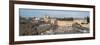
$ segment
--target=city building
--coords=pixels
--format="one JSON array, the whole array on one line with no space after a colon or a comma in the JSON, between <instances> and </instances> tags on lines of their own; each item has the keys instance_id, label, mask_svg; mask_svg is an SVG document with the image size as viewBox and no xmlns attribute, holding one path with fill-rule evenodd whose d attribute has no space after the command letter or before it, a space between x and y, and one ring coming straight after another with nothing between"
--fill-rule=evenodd
<instances>
[{"instance_id":1,"label":"city building","mask_svg":"<svg viewBox=\"0 0 100 45\"><path fill-rule=\"evenodd\" d=\"M44 21L47 23L55 24L59 26L72 26L73 23L78 23L79 24L88 22L87 21L87 20L83 18L73 18L73 20L57 20L56 18L52 18L49 16L44 16Z\"/></svg>"}]
</instances>

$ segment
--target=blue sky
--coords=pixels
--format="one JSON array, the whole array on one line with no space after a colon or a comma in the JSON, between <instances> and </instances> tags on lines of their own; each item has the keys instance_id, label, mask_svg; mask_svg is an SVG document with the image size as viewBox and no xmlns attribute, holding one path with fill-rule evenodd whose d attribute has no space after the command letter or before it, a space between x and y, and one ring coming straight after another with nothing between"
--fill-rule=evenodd
<instances>
[{"instance_id":1,"label":"blue sky","mask_svg":"<svg viewBox=\"0 0 100 45\"><path fill-rule=\"evenodd\" d=\"M87 11L77 11L73 10L75 11L69 10L57 10L43 9L30 9L24 8L20 8L19 10L19 14L20 16L29 17L42 17L46 15L53 17L60 17L58 18L67 17L72 17L76 18L79 17L77 18L82 17L86 17L90 15L89 13L91 12Z\"/></svg>"}]
</instances>

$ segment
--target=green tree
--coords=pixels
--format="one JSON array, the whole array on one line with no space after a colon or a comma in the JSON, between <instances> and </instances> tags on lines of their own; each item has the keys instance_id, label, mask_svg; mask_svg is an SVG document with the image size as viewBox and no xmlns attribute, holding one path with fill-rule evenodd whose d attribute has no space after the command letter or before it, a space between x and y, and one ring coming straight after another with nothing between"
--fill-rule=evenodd
<instances>
[{"instance_id":1,"label":"green tree","mask_svg":"<svg viewBox=\"0 0 100 45\"><path fill-rule=\"evenodd\" d=\"M87 15L86 19L87 17L87 23L91 22L90 21L89 17Z\"/></svg>"}]
</instances>

